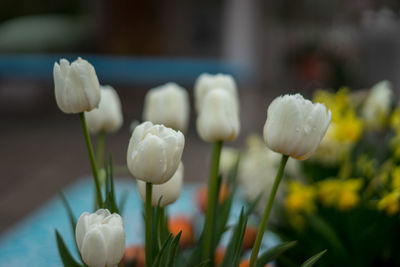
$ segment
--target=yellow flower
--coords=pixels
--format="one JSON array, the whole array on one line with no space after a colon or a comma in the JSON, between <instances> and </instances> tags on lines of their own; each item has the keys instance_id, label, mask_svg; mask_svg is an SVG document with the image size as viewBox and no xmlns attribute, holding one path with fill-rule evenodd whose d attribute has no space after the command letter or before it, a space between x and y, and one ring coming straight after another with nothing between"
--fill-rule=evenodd
<instances>
[{"instance_id":1,"label":"yellow flower","mask_svg":"<svg viewBox=\"0 0 400 267\"><path fill-rule=\"evenodd\" d=\"M358 141L360 139L362 131L362 121L358 118L353 110L350 110L347 112L335 122L337 126L335 129L335 135L338 140L342 142L347 142L354 143Z\"/></svg>"},{"instance_id":2,"label":"yellow flower","mask_svg":"<svg viewBox=\"0 0 400 267\"><path fill-rule=\"evenodd\" d=\"M290 182L288 187L289 191L287 196L285 200L285 206L289 212L293 213L298 212L304 212L309 213L313 212L316 208L314 202L315 195L315 191L313 187L309 186L303 185L297 182Z\"/></svg>"},{"instance_id":3,"label":"yellow flower","mask_svg":"<svg viewBox=\"0 0 400 267\"><path fill-rule=\"evenodd\" d=\"M378 202L377 206L379 210L384 210L390 216L392 216L399 212L400 207L399 202L400 195L400 191L398 190L396 190L392 192L387 194Z\"/></svg>"},{"instance_id":4,"label":"yellow flower","mask_svg":"<svg viewBox=\"0 0 400 267\"><path fill-rule=\"evenodd\" d=\"M339 189L340 185L340 181L338 180L328 179L330 180L325 180L318 183L318 196L322 203L326 206L332 206L336 201L337 197L337 193Z\"/></svg>"},{"instance_id":5,"label":"yellow flower","mask_svg":"<svg viewBox=\"0 0 400 267\"><path fill-rule=\"evenodd\" d=\"M356 163L356 167L361 173L364 177L370 178L374 176L376 172L376 169L377 163L376 159L369 159L367 155L365 154L361 154L357 159Z\"/></svg>"},{"instance_id":6,"label":"yellow flower","mask_svg":"<svg viewBox=\"0 0 400 267\"><path fill-rule=\"evenodd\" d=\"M344 111L350 108L350 103L349 92L348 88L343 87L335 94L336 93L331 93L325 90L317 90L315 93L313 98L313 102L315 102L324 103L327 107L332 113L332 121L336 121L337 117L341 116Z\"/></svg>"},{"instance_id":7,"label":"yellow flower","mask_svg":"<svg viewBox=\"0 0 400 267\"><path fill-rule=\"evenodd\" d=\"M400 128L400 108L398 107L396 107L393 111L390 116L390 126L393 128L391 129L399 130Z\"/></svg>"},{"instance_id":8,"label":"yellow flower","mask_svg":"<svg viewBox=\"0 0 400 267\"><path fill-rule=\"evenodd\" d=\"M359 197L358 192L362 185L362 179L356 179L340 180L332 179L330 180L325 180L318 183L318 195L323 205L327 206L331 206L336 205L339 209L344 211L349 210L353 208L357 205L359 201Z\"/></svg>"},{"instance_id":9,"label":"yellow flower","mask_svg":"<svg viewBox=\"0 0 400 267\"><path fill-rule=\"evenodd\" d=\"M355 108L351 103L348 88L341 88L336 94L321 90L316 91L313 100L315 102L320 102L325 104L332 112L332 120L327 132L315 154L314 159L327 165L337 164L339 162L347 155L354 144L359 141L363 130L363 124L361 119L356 114Z\"/></svg>"},{"instance_id":10,"label":"yellow flower","mask_svg":"<svg viewBox=\"0 0 400 267\"><path fill-rule=\"evenodd\" d=\"M393 168L392 173L391 171L392 179L392 189L396 189L400 188L400 166L396 166L398 167Z\"/></svg>"}]
</instances>

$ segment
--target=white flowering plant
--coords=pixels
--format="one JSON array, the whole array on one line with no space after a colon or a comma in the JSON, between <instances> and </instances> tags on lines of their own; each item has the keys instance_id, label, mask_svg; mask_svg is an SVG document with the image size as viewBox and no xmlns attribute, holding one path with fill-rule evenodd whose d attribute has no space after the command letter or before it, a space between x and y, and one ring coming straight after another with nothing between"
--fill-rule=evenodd
<instances>
[{"instance_id":1,"label":"white flowering plant","mask_svg":"<svg viewBox=\"0 0 400 267\"><path fill-rule=\"evenodd\" d=\"M185 219L170 218L167 209L179 196L183 186L184 169L181 159L185 143L184 132L187 128L189 107L188 95L184 88L172 83L150 90L145 101L144 122L135 126L127 148L127 168L137 181L137 187L143 201L144 247L125 247L125 232L122 214L124 201L117 201L114 186L114 175L112 157L105 163L103 154L105 133L117 131L123 122L120 100L115 90L109 86L100 86L94 67L85 60L79 58L70 64L65 58L54 65L54 79L57 104L64 113L79 113L94 181L95 195L93 213L84 212L77 221L64 193L59 193L67 210L71 226L75 235L76 246L80 259L76 260L66 246L60 233L56 230L56 240L61 259L65 266L155 266L263 266L277 259L283 253L296 245L295 241L283 242L260 253L260 247L283 173L289 157L305 160L313 154L319 145L330 123L331 113L324 105L313 103L298 94L279 97L273 101L269 108L264 130L265 143L272 150L282 155L276 177L266 190L271 191L261 214L260 226L255 228L248 225L249 216L258 208L262 196L254 197L248 206L243 206L234 225L228 225L228 219L232 211L234 194L238 191L239 155L233 155L227 163L225 155L221 160L223 142L235 140L240 131L239 110L239 101L236 83L231 75L218 75L203 74L197 79L194 88L197 117L197 128L199 135L204 141L213 143L208 185L201 189L198 200L204 213L204 222L200 235L195 239L192 227ZM323 250L305 261L302 266L310 267L327 251ZM231 236L224 250L220 247L222 236L229 231ZM98 144L95 154L89 133L97 136ZM268 149L261 144L260 149Z\"/></svg>"}]
</instances>

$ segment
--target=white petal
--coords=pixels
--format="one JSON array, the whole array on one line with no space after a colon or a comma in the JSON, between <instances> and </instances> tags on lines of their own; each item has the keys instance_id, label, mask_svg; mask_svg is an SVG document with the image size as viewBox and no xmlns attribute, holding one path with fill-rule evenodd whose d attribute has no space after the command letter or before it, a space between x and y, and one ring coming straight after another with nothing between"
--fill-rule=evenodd
<instances>
[{"instance_id":1,"label":"white petal","mask_svg":"<svg viewBox=\"0 0 400 267\"><path fill-rule=\"evenodd\" d=\"M75 236L76 242L78 246L78 248L81 252L82 244L83 240L85 235L88 230L89 225L88 218L89 213L87 212L85 212L81 214L76 225Z\"/></svg>"},{"instance_id":2,"label":"white petal","mask_svg":"<svg viewBox=\"0 0 400 267\"><path fill-rule=\"evenodd\" d=\"M102 233L97 226L89 230L84 239L81 252L82 257L85 263L91 267L104 267L106 263L107 252L106 249L106 244Z\"/></svg>"}]
</instances>

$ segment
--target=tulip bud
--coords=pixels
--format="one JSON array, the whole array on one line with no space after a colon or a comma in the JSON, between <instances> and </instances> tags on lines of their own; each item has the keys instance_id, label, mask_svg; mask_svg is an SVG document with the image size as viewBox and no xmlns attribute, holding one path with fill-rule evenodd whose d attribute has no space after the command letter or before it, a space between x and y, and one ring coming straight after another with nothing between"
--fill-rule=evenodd
<instances>
[{"instance_id":1,"label":"tulip bud","mask_svg":"<svg viewBox=\"0 0 400 267\"><path fill-rule=\"evenodd\" d=\"M362 115L366 123L367 127L374 129L378 129L383 126L390 111L393 95L391 83L385 80L374 85L369 94L363 106Z\"/></svg>"},{"instance_id":2,"label":"tulip bud","mask_svg":"<svg viewBox=\"0 0 400 267\"><path fill-rule=\"evenodd\" d=\"M115 213L111 214L107 209L100 209L90 215L88 212L84 212L79 218L76 227L76 241L83 260L89 267L93 267L116 266L120 261L124 253L125 247L125 233L123 223L121 216Z\"/></svg>"},{"instance_id":3,"label":"tulip bud","mask_svg":"<svg viewBox=\"0 0 400 267\"><path fill-rule=\"evenodd\" d=\"M205 141L211 142L216 141L231 141L235 139L239 133L240 125L238 115L234 108L233 98L224 89L217 89L210 91L205 97L202 106L202 110L197 119L197 130L201 138Z\"/></svg>"},{"instance_id":4,"label":"tulip bud","mask_svg":"<svg viewBox=\"0 0 400 267\"><path fill-rule=\"evenodd\" d=\"M162 184L153 185L152 190L152 205L157 207L159 201L161 197L160 207L164 207L175 202L178 198L180 194L182 189L184 168L182 163L180 163L178 168L174 175L167 181ZM146 195L146 183L142 181L138 180L137 181L138 190L143 201L145 203Z\"/></svg>"},{"instance_id":5,"label":"tulip bud","mask_svg":"<svg viewBox=\"0 0 400 267\"><path fill-rule=\"evenodd\" d=\"M179 131L175 131L162 125L154 125L150 122L147 121L136 127L129 142L127 156L127 162L128 168L133 176L137 179L154 184L162 184L169 180L175 173L180 162L184 146L184 135Z\"/></svg>"},{"instance_id":6,"label":"tulip bud","mask_svg":"<svg viewBox=\"0 0 400 267\"><path fill-rule=\"evenodd\" d=\"M85 112L85 116L87 124L88 130L93 134L95 134L102 130L109 132L116 132L122 125L123 119L120 100L118 95L116 91L110 86L101 86L101 100L98 108L94 109L89 112Z\"/></svg>"},{"instance_id":7,"label":"tulip bud","mask_svg":"<svg viewBox=\"0 0 400 267\"><path fill-rule=\"evenodd\" d=\"M198 77L195 83L194 89L195 99L195 104L196 110L199 114L201 112L203 103L206 96L209 92L217 88L220 88L226 90L228 94L232 97L231 103L235 112L239 112L239 104L236 83L231 75L221 74L212 75L207 73L204 73Z\"/></svg>"},{"instance_id":8,"label":"tulip bud","mask_svg":"<svg viewBox=\"0 0 400 267\"><path fill-rule=\"evenodd\" d=\"M70 64L68 60L64 59L60 59L60 64L55 62L53 72L55 88L55 96L58 107L65 113L79 113L85 111L89 111L98 106L100 101L100 85L93 66L87 61L81 58L79 58Z\"/></svg>"},{"instance_id":9,"label":"tulip bud","mask_svg":"<svg viewBox=\"0 0 400 267\"><path fill-rule=\"evenodd\" d=\"M152 89L146 94L144 107L143 118L146 121L150 121L153 123L162 124L168 127L185 132L187 128L189 116L189 99L188 94L185 89L174 83L168 83L166 84Z\"/></svg>"},{"instance_id":10,"label":"tulip bud","mask_svg":"<svg viewBox=\"0 0 400 267\"><path fill-rule=\"evenodd\" d=\"M303 98L299 93L295 95L286 95L278 97L272 101L268 109L266 122L264 128L264 141L269 148L274 151L300 160L304 160L310 157L315 152L327 130L331 120L331 112L326 109L325 105L318 103L314 103Z\"/></svg>"}]
</instances>

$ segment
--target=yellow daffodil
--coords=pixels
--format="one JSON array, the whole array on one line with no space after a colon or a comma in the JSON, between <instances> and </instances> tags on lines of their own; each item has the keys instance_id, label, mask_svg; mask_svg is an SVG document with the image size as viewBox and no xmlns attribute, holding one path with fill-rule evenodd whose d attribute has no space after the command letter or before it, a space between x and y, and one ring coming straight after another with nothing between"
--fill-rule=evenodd
<instances>
[{"instance_id":1,"label":"yellow daffodil","mask_svg":"<svg viewBox=\"0 0 400 267\"><path fill-rule=\"evenodd\" d=\"M337 206L340 210L344 211L349 210L353 208L358 204L359 200L359 196L358 192L360 189L363 183L361 179L353 179L343 180L333 179L329 179L318 183L318 196L323 205L328 206Z\"/></svg>"},{"instance_id":2,"label":"yellow daffodil","mask_svg":"<svg viewBox=\"0 0 400 267\"><path fill-rule=\"evenodd\" d=\"M399 212L400 207L399 202L400 197L400 193L399 189L394 191L387 194L378 202L377 206L379 210L387 211L385 212L390 216L392 216Z\"/></svg>"},{"instance_id":3,"label":"yellow daffodil","mask_svg":"<svg viewBox=\"0 0 400 267\"><path fill-rule=\"evenodd\" d=\"M285 200L285 206L289 212L293 213L300 212L312 213L316 208L314 201L316 193L314 188L310 186L304 185L297 182L291 182L288 187L289 191L287 196Z\"/></svg>"}]
</instances>

